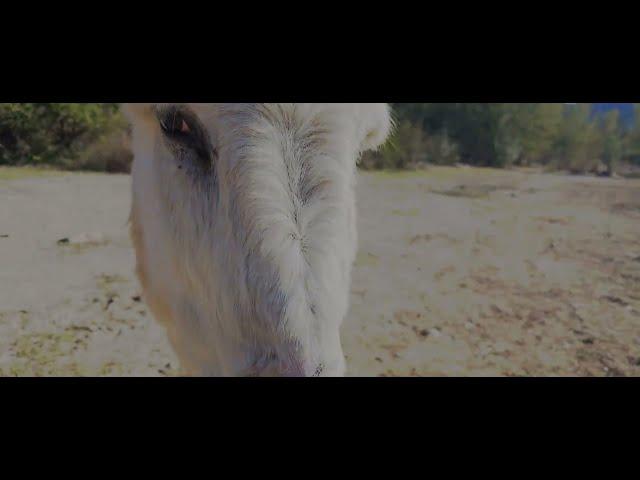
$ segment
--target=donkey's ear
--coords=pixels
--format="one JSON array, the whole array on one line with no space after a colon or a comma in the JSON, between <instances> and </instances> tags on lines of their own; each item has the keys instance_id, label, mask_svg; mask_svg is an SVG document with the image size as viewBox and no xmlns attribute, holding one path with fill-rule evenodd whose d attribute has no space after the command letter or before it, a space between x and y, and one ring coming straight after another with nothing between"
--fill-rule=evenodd
<instances>
[{"instance_id":1,"label":"donkey's ear","mask_svg":"<svg viewBox=\"0 0 640 480\"><path fill-rule=\"evenodd\" d=\"M360 150L363 152L369 150L376 150L385 143L393 128L393 124L389 104L383 103L370 103L366 104L360 104L359 113L360 130L362 137Z\"/></svg>"}]
</instances>

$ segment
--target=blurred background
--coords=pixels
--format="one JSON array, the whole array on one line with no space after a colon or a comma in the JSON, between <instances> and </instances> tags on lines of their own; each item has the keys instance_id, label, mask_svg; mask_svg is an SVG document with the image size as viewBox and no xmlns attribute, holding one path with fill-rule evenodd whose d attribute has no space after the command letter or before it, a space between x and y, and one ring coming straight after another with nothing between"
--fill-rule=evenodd
<instances>
[{"instance_id":1,"label":"blurred background","mask_svg":"<svg viewBox=\"0 0 640 480\"><path fill-rule=\"evenodd\" d=\"M357 192L360 247L354 268L351 309L341 332L350 376L640 376L640 103L553 104L406 103L392 105L397 129L382 150L361 157ZM134 259L127 228L130 199L129 130L116 104L0 104L0 376L174 376L180 370L162 331L148 314L133 273Z\"/></svg>"},{"instance_id":2,"label":"blurred background","mask_svg":"<svg viewBox=\"0 0 640 480\"><path fill-rule=\"evenodd\" d=\"M367 169L414 169L426 165L455 165L461 163L485 167L542 166L549 170L606 175L619 174L633 174L633 166L640 166L640 122L635 121L640 113L640 105L631 103L559 104L400 103L392 104L397 125L395 135L381 152L362 158L361 167ZM132 161L127 146L127 128L116 104L66 104L60 103L24 104L0 104L0 165L30 165L55 167L64 169L115 172L127 172Z\"/></svg>"}]
</instances>

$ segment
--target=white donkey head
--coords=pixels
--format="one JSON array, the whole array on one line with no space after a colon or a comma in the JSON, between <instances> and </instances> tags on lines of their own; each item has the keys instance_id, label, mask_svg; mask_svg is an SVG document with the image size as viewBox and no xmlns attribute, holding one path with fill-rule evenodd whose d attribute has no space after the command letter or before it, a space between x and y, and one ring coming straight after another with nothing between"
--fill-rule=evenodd
<instances>
[{"instance_id":1,"label":"white donkey head","mask_svg":"<svg viewBox=\"0 0 640 480\"><path fill-rule=\"evenodd\" d=\"M387 137L391 124L387 104L128 104L125 110L133 126L133 177L132 236L136 250L138 275L144 288L145 299L157 319L164 324L185 372L192 375L339 376L346 370L338 331L348 308L351 269L357 247L354 182L357 157L365 150L377 148Z\"/></svg>"}]
</instances>

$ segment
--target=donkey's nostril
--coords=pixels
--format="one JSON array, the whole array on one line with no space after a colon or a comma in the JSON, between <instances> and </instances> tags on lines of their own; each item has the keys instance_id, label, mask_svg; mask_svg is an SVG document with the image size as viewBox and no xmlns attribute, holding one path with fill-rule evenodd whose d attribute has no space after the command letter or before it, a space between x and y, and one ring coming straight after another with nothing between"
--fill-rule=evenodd
<instances>
[{"instance_id":1,"label":"donkey's nostril","mask_svg":"<svg viewBox=\"0 0 640 480\"><path fill-rule=\"evenodd\" d=\"M322 373L324 369L324 365L322 363L318 365L313 375L315 377L319 377Z\"/></svg>"}]
</instances>

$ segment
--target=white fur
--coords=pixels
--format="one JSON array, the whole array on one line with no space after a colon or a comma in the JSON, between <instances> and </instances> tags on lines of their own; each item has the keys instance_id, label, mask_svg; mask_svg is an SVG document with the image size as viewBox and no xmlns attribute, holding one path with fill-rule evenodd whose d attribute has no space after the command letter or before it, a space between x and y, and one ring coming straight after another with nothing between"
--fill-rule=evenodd
<instances>
[{"instance_id":1,"label":"white fur","mask_svg":"<svg viewBox=\"0 0 640 480\"><path fill-rule=\"evenodd\" d=\"M385 141L391 127L387 104L187 104L206 129L217 154L211 175L201 175L177 160L165 145L152 104L130 104L125 108L133 126L134 149L132 231L145 298L157 319L167 327L168 335L187 375L314 375L322 364L322 375L343 376L345 367L338 329L348 309L351 268L357 245L354 187L356 158L365 150L376 148Z\"/></svg>"}]
</instances>

